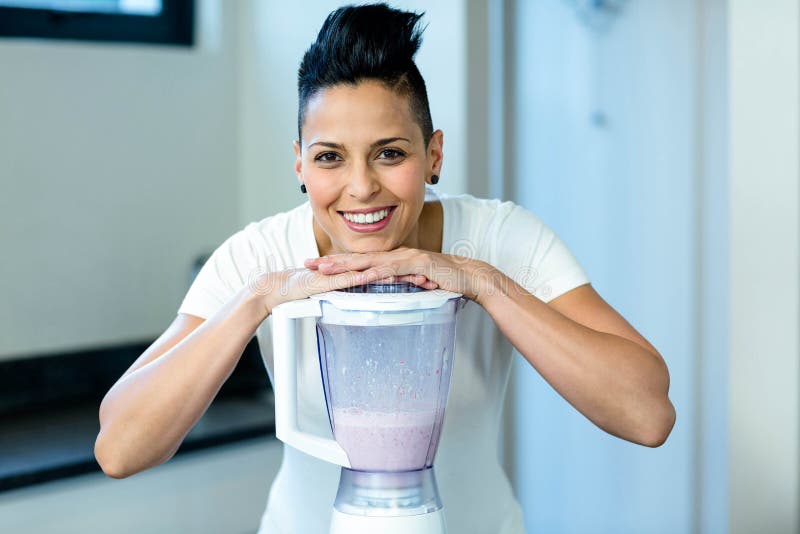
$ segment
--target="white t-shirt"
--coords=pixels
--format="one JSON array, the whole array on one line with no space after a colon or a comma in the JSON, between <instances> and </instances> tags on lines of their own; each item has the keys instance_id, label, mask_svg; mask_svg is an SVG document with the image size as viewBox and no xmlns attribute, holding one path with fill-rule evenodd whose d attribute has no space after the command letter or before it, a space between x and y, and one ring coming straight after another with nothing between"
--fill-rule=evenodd
<instances>
[{"instance_id":1,"label":"white t-shirt","mask_svg":"<svg viewBox=\"0 0 800 534\"><path fill-rule=\"evenodd\" d=\"M450 391L440 443L434 465L449 532L464 534L524 534L521 511L497 457L502 407L511 368L513 348L481 306L471 301L459 312L456 328L457 336ZM515 203L473 198L469 195L449 196L428 187L427 200L439 199L443 209L442 252L483 260L503 272L545 302L589 281L583 269L558 237L540 219ZM319 256L313 231L311 206L307 202L294 209L251 223L225 241L212 255L197 276L178 311L208 319L245 284L264 272L303 266L304 259ZM283 463L271 487L259 534L327 534L334 499L338 486L339 468L285 445ZM301 361L298 377L302 398L298 398L299 422L302 429L330 437L318 361ZM271 317L260 326L256 333L264 363L272 380ZM314 343L313 324L303 334Z\"/></svg>"}]
</instances>

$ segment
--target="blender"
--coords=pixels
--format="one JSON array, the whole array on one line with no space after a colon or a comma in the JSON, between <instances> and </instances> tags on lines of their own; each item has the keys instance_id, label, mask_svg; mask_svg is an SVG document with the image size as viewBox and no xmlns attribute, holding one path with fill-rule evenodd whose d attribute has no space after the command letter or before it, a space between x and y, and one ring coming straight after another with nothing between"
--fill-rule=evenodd
<instances>
[{"instance_id":1,"label":"blender","mask_svg":"<svg viewBox=\"0 0 800 534\"><path fill-rule=\"evenodd\" d=\"M433 464L443 424L453 362L456 316L467 300L459 294L441 290L426 290L408 283L375 283L314 295L306 299L281 304L272 311L276 434L281 441L303 452L342 467L331 519L330 534L394 533L442 534L446 532L443 508L437 487ZM332 439L304 431L298 424L298 363L301 351L316 351ZM316 325L316 348L304 346L298 322L312 319Z\"/></svg>"}]
</instances>

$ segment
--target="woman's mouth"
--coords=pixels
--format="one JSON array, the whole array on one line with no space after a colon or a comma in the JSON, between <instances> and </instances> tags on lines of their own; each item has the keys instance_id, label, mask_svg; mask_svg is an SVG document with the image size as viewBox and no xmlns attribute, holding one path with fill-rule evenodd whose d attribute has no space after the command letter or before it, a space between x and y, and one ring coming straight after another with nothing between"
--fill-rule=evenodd
<instances>
[{"instance_id":1,"label":"woman's mouth","mask_svg":"<svg viewBox=\"0 0 800 534\"><path fill-rule=\"evenodd\" d=\"M347 226L352 230L361 233L369 233L379 231L386 227L391 219L396 206L379 207L381 208L349 211L340 211L338 212Z\"/></svg>"}]
</instances>

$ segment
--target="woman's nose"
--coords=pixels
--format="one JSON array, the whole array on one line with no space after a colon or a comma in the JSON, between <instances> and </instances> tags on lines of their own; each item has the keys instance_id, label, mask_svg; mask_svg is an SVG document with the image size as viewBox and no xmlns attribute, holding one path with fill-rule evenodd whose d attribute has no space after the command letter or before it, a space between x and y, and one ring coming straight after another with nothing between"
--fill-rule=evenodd
<instances>
[{"instance_id":1,"label":"woman's nose","mask_svg":"<svg viewBox=\"0 0 800 534\"><path fill-rule=\"evenodd\" d=\"M380 184L378 178L366 163L355 166L349 180L347 189L350 196L355 199L364 202L368 201L376 195L380 189Z\"/></svg>"}]
</instances>

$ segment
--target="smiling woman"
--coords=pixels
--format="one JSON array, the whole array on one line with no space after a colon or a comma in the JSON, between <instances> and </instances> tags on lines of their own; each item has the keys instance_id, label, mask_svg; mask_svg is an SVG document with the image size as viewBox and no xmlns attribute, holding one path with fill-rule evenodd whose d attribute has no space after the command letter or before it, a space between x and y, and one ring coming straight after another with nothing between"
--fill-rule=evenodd
<instances>
[{"instance_id":1,"label":"smiling woman","mask_svg":"<svg viewBox=\"0 0 800 534\"><path fill-rule=\"evenodd\" d=\"M296 208L252 223L226 240L203 267L178 310L178 317L161 339L138 359L102 401L96 454L104 470L112 476L126 476L168 460L234 367L247 341L256 333L265 364L272 379L273 367L269 317L274 306L326 291L378 280L407 281L427 289L440 288L460 293L472 301L459 315L450 397L437 458L438 481L450 532L518 534L524 531L521 512L498 458L498 429L514 348L576 409L606 432L645 446L660 446L671 431L676 416L668 395L670 377L661 355L593 290L581 265L561 241L539 218L512 202L441 194L432 187L442 175L444 133L432 127L425 85L413 59L421 43L420 16L380 4L340 8L329 15L299 67L298 139L294 143L295 173L309 201ZM273 484L260 532L327 533L339 473L338 468L285 445L282 467ZM308 424L330 430L327 418L308 408L322 403L318 362L309 362L297 373L307 381L298 385L298 406L306 406Z\"/></svg>"},{"instance_id":2,"label":"smiling woman","mask_svg":"<svg viewBox=\"0 0 800 534\"><path fill-rule=\"evenodd\" d=\"M295 169L299 179L306 187L314 214L314 226L321 255L349 252L387 251L402 246L420 249L420 235L435 235L430 207L425 211L425 179L439 174L442 161L442 131L435 131L426 145L422 128L415 120L406 98L399 97L396 91L381 81L366 80L356 84L342 84L320 90L308 100L300 141L295 142L296 163Z\"/></svg>"}]
</instances>

